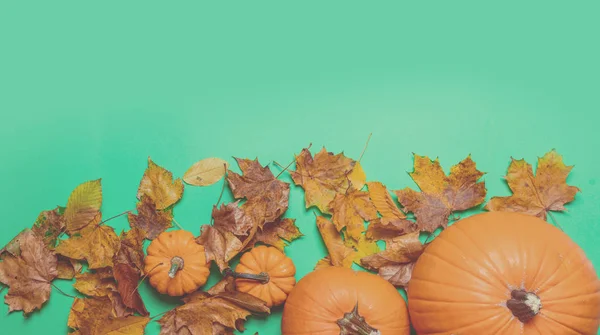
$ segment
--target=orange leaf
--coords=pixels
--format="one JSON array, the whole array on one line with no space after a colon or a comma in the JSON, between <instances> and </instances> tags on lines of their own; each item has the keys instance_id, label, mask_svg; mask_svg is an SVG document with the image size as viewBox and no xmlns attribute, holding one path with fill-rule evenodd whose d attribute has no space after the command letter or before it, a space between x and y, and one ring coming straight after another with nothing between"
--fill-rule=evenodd
<instances>
[{"instance_id":1,"label":"orange leaf","mask_svg":"<svg viewBox=\"0 0 600 335\"><path fill-rule=\"evenodd\" d=\"M295 224L295 219L285 218L277 221L265 224L264 228L258 230L255 236L255 241L249 245L254 246L254 243L259 242L276 247L283 252L286 245L286 241L289 242L302 236L303 235Z\"/></svg>"},{"instance_id":2,"label":"orange leaf","mask_svg":"<svg viewBox=\"0 0 600 335\"><path fill-rule=\"evenodd\" d=\"M346 267L350 268L356 255L356 251L352 248L345 245L340 234L331 221L321 216L317 216L317 226L328 251L331 265Z\"/></svg>"},{"instance_id":3,"label":"orange leaf","mask_svg":"<svg viewBox=\"0 0 600 335\"><path fill-rule=\"evenodd\" d=\"M378 182L367 182L369 196L373 204L382 217L388 219L403 219L407 217L398 209L393 200L386 187L382 183Z\"/></svg>"},{"instance_id":4,"label":"orange leaf","mask_svg":"<svg viewBox=\"0 0 600 335\"><path fill-rule=\"evenodd\" d=\"M142 196L141 200L137 205L137 210L138 214L129 213L128 218L131 228L137 228L143 231L145 238L152 240L165 230L171 227L173 218L172 211L170 210L158 210L156 205L150 197Z\"/></svg>"},{"instance_id":5,"label":"orange leaf","mask_svg":"<svg viewBox=\"0 0 600 335\"><path fill-rule=\"evenodd\" d=\"M377 218L377 211L369 199L369 194L366 192L354 190L350 190L344 194L337 194L331 203L330 206L333 212L332 220L339 232L345 227L349 237L359 241L361 234L365 230L364 221L369 221Z\"/></svg>"},{"instance_id":6,"label":"orange leaf","mask_svg":"<svg viewBox=\"0 0 600 335\"><path fill-rule=\"evenodd\" d=\"M113 313L110 300L106 297L100 298L88 298L84 299L78 298L74 300L68 320L68 326L73 329L77 330L77 334L104 335L142 335L147 324L151 319L147 317L137 316L132 316L116 317Z\"/></svg>"},{"instance_id":7,"label":"orange leaf","mask_svg":"<svg viewBox=\"0 0 600 335\"><path fill-rule=\"evenodd\" d=\"M475 163L471 160L470 156L451 168L450 176L446 177L440 165L438 160L432 161L427 157L415 155L414 170L410 175L422 192L417 192L409 188L396 191L400 203L409 211L414 213L417 220L417 224L422 231L432 232L439 227L447 227L449 216L455 211L465 210L483 203L486 193L485 182L477 182L484 174L477 170Z\"/></svg>"},{"instance_id":8,"label":"orange leaf","mask_svg":"<svg viewBox=\"0 0 600 335\"><path fill-rule=\"evenodd\" d=\"M105 267L111 267L113 264L113 257L120 247L120 241L118 237L115 233L112 227L103 225L101 226L91 226L82 230L80 236L73 236L61 242L56 249L56 253L63 255L72 259L83 260L87 260L90 269L95 269Z\"/></svg>"},{"instance_id":9,"label":"orange leaf","mask_svg":"<svg viewBox=\"0 0 600 335\"><path fill-rule=\"evenodd\" d=\"M576 193L579 192L579 188L567 185L566 180L573 167L564 165L562 157L556 151L552 150L539 159L536 174L533 174L532 166L523 160L512 160L506 178L513 195L506 197L493 197L486 206L486 210L519 212L539 217L545 220L549 211L565 211L564 205L574 200Z\"/></svg>"},{"instance_id":10,"label":"orange leaf","mask_svg":"<svg viewBox=\"0 0 600 335\"><path fill-rule=\"evenodd\" d=\"M389 240L407 233L413 232L419 230L415 223L409 220L403 219L395 219L377 218L379 219L372 220L369 225L366 232L366 236L371 239L378 240Z\"/></svg>"},{"instance_id":11,"label":"orange leaf","mask_svg":"<svg viewBox=\"0 0 600 335\"><path fill-rule=\"evenodd\" d=\"M303 149L300 155L296 156L296 171L291 171L291 176L295 184L302 186L305 192L305 204L306 208L316 206L322 213L330 213L329 208L330 203L338 193L344 193L348 190L350 185L349 176L354 168L356 162L340 153L336 155L323 149L313 157L308 149ZM355 175L353 183L358 183Z\"/></svg>"},{"instance_id":12,"label":"orange leaf","mask_svg":"<svg viewBox=\"0 0 600 335\"><path fill-rule=\"evenodd\" d=\"M143 195L149 197L156 206L157 210L163 210L178 202L182 196L184 187L181 179L174 180L171 172L157 165L148 157L148 167L145 171L139 186L137 196L139 200L142 200Z\"/></svg>"},{"instance_id":13,"label":"orange leaf","mask_svg":"<svg viewBox=\"0 0 600 335\"><path fill-rule=\"evenodd\" d=\"M43 241L31 231L27 230L21 234L18 241L19 245L20 255L16 257L12 255L7 255L0 264L0 282L9 286L8 292L5 296L5 301L9 306L9 312L20 310L26 315L41 307L49 299L51 288L51 282L57 275L57 259L54 253L48 249Z\"/></svg>"}]
</instances>

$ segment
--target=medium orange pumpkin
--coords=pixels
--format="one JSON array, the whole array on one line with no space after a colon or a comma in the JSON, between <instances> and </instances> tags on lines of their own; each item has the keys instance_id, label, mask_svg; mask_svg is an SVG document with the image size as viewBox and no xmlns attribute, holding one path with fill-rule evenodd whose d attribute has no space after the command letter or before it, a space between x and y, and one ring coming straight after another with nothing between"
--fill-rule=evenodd
<instances>
[{"instance_id":1,"label":"medium orange pumpkin","mask_svg":"<svg viewBox=\"0 0 600 335\"><path fill-rule=\"evenodd\" d=\"M274 247L258 246L243 254L236 268L236 272L226 271L225 274L233 275L236 279L236 286L238 291L244 292L252 295L265 301L268 307L277 306L283 304L296 282L295 277L296 269L291 259Z\"/></svg>"},{"instance_id":2,"label":"medium orange pumpkin","mask_svg":"<svg viewBox=\"0 0 600 335\"><path fill-rule=\"evenodd\" d=\"M366 272L339 267L328 267L313 271L301 279L290 294L284 308L281 327L283 335L307 335L311 334L330 335L350 334L355 335L409 335L409 319L405 301L393 285L377 275Z\"/></svg>"},{"instance_id":3,"label":"medium orange pumpkin","mask_svg":"<svg viewBox=\"0 0 600 335\"><path fill-rule=\"evenodd\" d=\"M192 233L184 230L175 230L161 233L158 237L151 242L147 249L147 256L145 259L144 271L148 276L150 284L160 293L172 296L181 296L185 294L193 292L206 283L209 275L209 265L207 264L204 247L196 242Z\"/></svg>"},{"instance_id":4,"label":"medium orange pumpkin","mask_svg":"<svg viewBox=\"0 0 600 335\"><path fill-rule=\"evenodd\" d=\"M511 334L540 335L561 334L596 335L600 322L600 282L594 269L581 248L559 229L538 218L522 214L501 212L489 212L468 217L457 222L444 231L428 246L415 265L408 289L409 311L413 325L420 335L481 334Z\"/></svg>"}]
</instances>

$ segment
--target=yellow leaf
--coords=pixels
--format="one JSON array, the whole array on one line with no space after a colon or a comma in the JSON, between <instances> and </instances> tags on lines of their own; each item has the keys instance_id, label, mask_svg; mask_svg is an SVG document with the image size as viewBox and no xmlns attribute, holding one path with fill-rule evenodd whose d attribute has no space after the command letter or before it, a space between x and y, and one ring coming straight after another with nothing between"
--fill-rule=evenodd
<instances>
[{"instance_id":1,"label":"yellow leaf","mask_svg":"<svg viewBox=\"0 0 600 335\"><path fill-rule=\"evenodd\" d=\"M362 189L366 182L366 175L360 163L361 162L356 162L352 171L348 176L348 178L350 182L351 187L356 190L358 190Z\"/></svg>"},{"instance_id":2,"label":"yellow leaf","mask_svg":"<svg viewBox=\"0 0 600 335\"><path fill-rule=\"evenodd\" d=\"M186 171L182 179L188 184L196 186L206 186L214 184L224 176L229 166L225 160L218 158L206 158L195 163Z\"/></svg>"},{"instance_id":3,"label":"yellow leaf","mask_svg":"<svg viewBox=\"0 0 600 335\"><path fill-rule=\"evenodd\" d=\"M398 208L395 204L386 187L382 183L378 182L367 182L369 195L374 205L383 218L396 219L402 219L407 218Z\"/></svg>"},{"instance_id":4,"label":"yellow leaf","mask_svg":"<svg viewBox=\"0 0 600 335\"><path fill-rule=\"evenodd\" d=\"M365 232L364 221L370 221L377 218L377 211L369 198L369 193L362 191L353 190L342 194L337 194L329 206L333 212L332 221L339 232L345 227L350 237L357 240L361 237L363 230Z\"/></svg>"},{"instance_id":5,"label":"yellow leaf","mask_svg":"<svg viewBox=\"0 0 600 335\"><path fill-rule=\"evenodd\" d=\"M356 254L353 248L346 246L339 233L333 223L324 217L318 215L317 220L317 226L324 242L329 253L329 258L333 266L351 267Z\"/></svg>"},{"instance_id":6,"label":"yellow leaf","mask_svg":"<svg viewBox=\"0 0 600 335\"><path fill-rule=\"evenodd\" d=\"M145 172L140 183L137 196L140 201L144 195L148 196L156 205L156 209L163 210L178 202L182 197L184 185L181 179L174 180L171 172L157 165L148 157L148 167Z\"/></svg>"},{"instance_id":7,"label":"yellow leaf","mask_svg":"<svg viewBox=\"0 0 600 335\"><path fill-rule=\"evenodd\" d=\"M87 226L96 217L100 210L102 202L102 196L101 179L90 181L81 184L73 190L68 200L64 215L65 223L68 234L78 230L79 230Z\"/></svg>"},{"instance_id":8,"label":"yellow leaf","mask_svg":"<svg viewBox=\"0 0 600 335\"><path fill-rule=\"evenodd\" d=\"M105 267L111 267L113 264L113 256L119 250L120 244L119 238L115 233L112 227L106 226L95 226L82 230L80 236L74 236L61 242L55 250L59 254L74 259L83 260L87 260L90 269L95 269Z\"/></svg>"}]
</instances>

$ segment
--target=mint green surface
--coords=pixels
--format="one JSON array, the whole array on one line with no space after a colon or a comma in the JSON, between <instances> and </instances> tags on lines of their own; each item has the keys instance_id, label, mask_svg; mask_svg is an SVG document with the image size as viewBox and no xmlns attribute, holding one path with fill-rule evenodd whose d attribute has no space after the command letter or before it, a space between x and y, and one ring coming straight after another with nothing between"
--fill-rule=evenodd
<instances>
[{"instance_id":1,"label":"mint green surface","mask_svg":"<svg viewBox=\"0 0 600 335\"><path fill-rule=\"evenodd\" d=\"M103 210L105 218L135 207L137 187L149 157L179 177L198 159L215 156L226 159L237 169L232 157L259 158L263 165L275 161L285 165L308 143L358 159L369 133L374 133L362 163L369 180L380 180L393 190L415 185L406 173L412 170L412 152L439 158L446 169L470 154L485 175L489 196L510 194L502 178L512 157L532 161L555 147L569 165L576 165L568 181L582 189L566 213L554 214L566 232L582 247L599 270L600 250L597 240L600 227L599 89L600 67L598 1L583 1L557 5L545 1L484 4L480 1L425 3L418 6L400 5L398 1L378 2L338 1L269 2L258 1L216 4L198 1L40 1L0 1L0 158L0 213L0 246L34 221L40 211L64 205L72 189L83 181L102 178L104 197ZM64 334L71 300L53 289L49 303L26 319L0 303L0 334ZM286 249L297 265L299 279L306 274L325 253L311 212L305 211L303 190L292 186L288 217L294 217L305 236ZM206 188L186 187L183 200L175 208L175 219L194 234L208 221L222 182ZM249 320L245 334L279 334L281 310L276 308L270 318ZM177 302L158 295L145 283L140 288L152 316L172 308ZM109 222L118 232L128 227L125 217ZM69 281L57 280L57 285L69 294L76 294ZM147 334L157 334L160 326L154 321L147 328ZM281 170L273 164L269 165L276 174ZM291 181L286 172L281 179Z\"/></svg>"}]
</instances>

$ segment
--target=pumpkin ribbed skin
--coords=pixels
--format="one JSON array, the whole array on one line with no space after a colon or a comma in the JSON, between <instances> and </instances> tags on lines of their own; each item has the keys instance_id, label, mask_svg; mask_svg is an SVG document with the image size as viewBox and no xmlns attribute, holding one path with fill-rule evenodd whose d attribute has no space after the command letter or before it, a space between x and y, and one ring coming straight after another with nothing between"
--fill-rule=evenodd
<instances>
[{"instance_id":1,"label":"pumpkin ribbed skin","mask_svg":"<svg viewBox=\"0 0 600 335\"><path fill-rule=\"evenodd\" d=\"M263 284L254 280L242 279L236 279L236 286L238 291L244 292L248 293L265 301L268 307L280 305L284 302L296 283L295 277L296 269L291 259L285 255L279 250L273 247L261 246L257 246L244 254L240 259L240 262L236 268L236 272L240 273L255 274L266 273L269 277L269 281Z\"/></svg>"},{"instance_id":2,"label":"pumpkin ribbed skin","mask_svg":"<svg viewBox=\"0 0 600 335\"><path fill-rule=\"evenodd\" d=\"M209 275L209 266L206 261L205 250L203 246L196 243L192 233L184 230L176 230L161 233L147 248L147 256L145 259L144 271L148 274L149 282L158 292L172 296L181 296L185 294L193 292L206 283ZM174 278L169 278L169 271L171 267L171 262L174 257L179 257L183 259L183 268L176 272Z\"/></svg>"},{"instance_id":3,"label":"pumpkin ribbed skin","mask_svg":"<svg viewBox=\"0 0 600 335\"><path fill-rule=\"evenodd\" d=\"M596 335L600 322L600 282L592 265L580 247L573 242L565 233L539 218L517 213L489 212L472 216L457 222L444 231L428 246L415 265L408 289L409 310L413 325L419 335L483 334L511 335L515 334L538 335L564 334L569 335ZM541 300L541 310L532 319L524 323L515 317L506 305L513 291L521 289L533 293Z\"/></svg>"},{"instance_id":4,"label":"pumpkin ribbed skin","mask_svg":"<svg viewBox=\"0 0 600 335\"><path fill-rule=\"evenodd\" d=\"M394 286L379 276L370 273L339 267L328 267L313 271L301 279L289 296L284 308L282 319L282 335L308 335L312 334L327 335L340 335L340 328L336 322L343 317L345 313L351 312L358 302L358 312L370 326L380 331L382 335L409 335L409 319L405 301Z\"/></svg>"}]
</instances>

